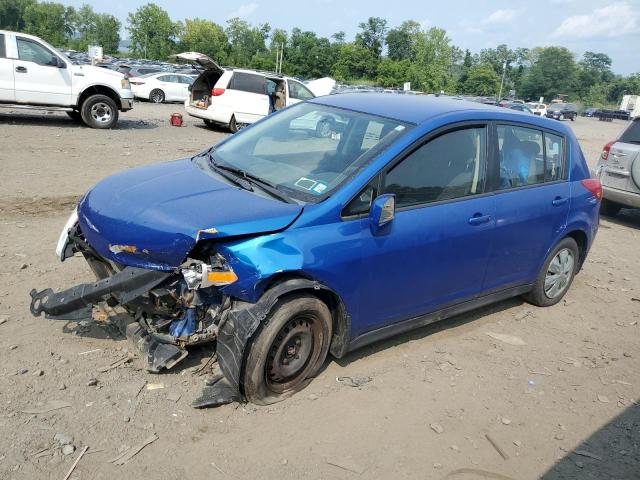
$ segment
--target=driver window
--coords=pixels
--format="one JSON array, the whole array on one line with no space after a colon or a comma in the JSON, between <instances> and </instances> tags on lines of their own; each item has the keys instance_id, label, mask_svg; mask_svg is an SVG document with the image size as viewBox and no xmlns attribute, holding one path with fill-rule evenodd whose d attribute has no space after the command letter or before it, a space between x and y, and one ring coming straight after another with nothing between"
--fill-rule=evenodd
<instances>
[{"instance_id":1,"label":"driver window","mask_svg":"<svg viewBox=\"0 0 640 480\"><path fill-rule=\"evenodd\" d=\"M20 60L33 62L39 65L48 66L52 66L52 61L53 53L44 47L36 43L26 39L21 38L17 38L18 54Z\"/></svg>"}]
</instances>

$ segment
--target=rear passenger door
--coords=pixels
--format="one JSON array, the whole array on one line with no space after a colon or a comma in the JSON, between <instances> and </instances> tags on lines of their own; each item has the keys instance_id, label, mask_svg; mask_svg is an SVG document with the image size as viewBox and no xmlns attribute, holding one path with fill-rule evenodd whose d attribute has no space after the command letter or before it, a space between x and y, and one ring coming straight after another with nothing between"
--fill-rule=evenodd
<instances>
[{"instance_id":1,"label":"rear passenger door","mask_svg":"<svg viewBox=\"0 0 640 480\"><path fill-rule=\"evenodd\" d=\"M266 78L262 75L235 71L225 94L230 96L224 99L231 104L237 123L252 123L269 114L269 98L266 93Z\"/></svg>"},{"instance_id":2,"label":"rear passenger door","mask_svg":"<svg viewBox=\"0 0 640 480\"><path fill-rule=\"evenodd\" d=\"M482 124L463 126L443 132L417 148L388 169L382 182L381 193L391 193L396 195L396 213L387 233L375 233L370 230L367 218L363 224L363 257L369 260L363 264L364 273L359 281L359 288L362 293L360 309L363 325L353 326L359 330L356 334L423 314L473 298L480 293L493 237L495 206L493 194L485 192L488 150L488 127Z\"/></svg>"},{"instance_id":3,"label":"rear passenger door","mask_svg":"<svg viewBox=\"0 0 640 480\"><path fill-rule=\"evenodd\" d=\"M0 102L15 102L15 87L14 83L13 60L7 57L7 50L5 42L5 34L0 34ZM8 37L6 40L13 39L12 37Z\"/></svg>"},{"instance_id":4,"label":"rear passenger door","mask_svg":"<svg viewBox=\"0 0 640 480\"><path fill-rule=\"evenodd\" d=\"M566 140L558 134L540 129L513 124L497 124L495 128L497 143L497 154L493 160L496 164L494 182L496 205L496 229L483 289L486 293L533 282L552 243L566 227L570 204L570 185L567 179Z\"/></svg>"},{"instance_id":5,"label":"rear passenger door","mask_svg":"<svg viewBox=\"0 0 640 480\"><path fill-rule=\"evenodd\" d=\"M314 94L305 86L299 82L290 79L287 81L288 85L288 94L286 102L286 106L292 105L299 102L315 98Z\"/></svg>"}]
</instances>

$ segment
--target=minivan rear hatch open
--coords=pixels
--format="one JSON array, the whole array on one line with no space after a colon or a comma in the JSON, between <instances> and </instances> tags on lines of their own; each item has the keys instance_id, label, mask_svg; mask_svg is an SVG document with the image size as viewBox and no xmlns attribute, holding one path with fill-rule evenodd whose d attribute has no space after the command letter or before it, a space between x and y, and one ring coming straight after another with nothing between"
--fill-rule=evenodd
<instances>
[{"instance_id":1,"label":"minivan rear hatch open","mask_svg":"<svg viewBox=\"0 0 640 480\"><path fill-rule=\"evenodd\" d=\"M206 70L213 70L217 71L222 75L223 70L216 62L206 55L201 53L195 52L183 52L172 56L178 58L199 64L201 66Z\"/></svg>"},{"instance_id":2,"label":"minivan rear hatch open","mask_svg":"<svg viewBox=\"0 0 640 480\"><path fill-rule=\"evenodd\" d=\"M206 55L198 52L185 52L174 55L174 57L191 62L196 63L205 69L193 83L190 88L189 105L193 107L206 110L211 104L211 96L214 95L213 89L224 72L223 68L219 66L216 62Z\"/></svg>"}]
</instances>

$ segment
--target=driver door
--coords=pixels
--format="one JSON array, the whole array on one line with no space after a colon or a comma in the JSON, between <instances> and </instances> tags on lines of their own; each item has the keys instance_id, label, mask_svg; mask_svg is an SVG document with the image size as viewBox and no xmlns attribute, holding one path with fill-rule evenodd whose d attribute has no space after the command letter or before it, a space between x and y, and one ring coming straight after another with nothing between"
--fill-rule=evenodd
<instances>
[{"instance_id":1,"label":"driver door","mask_svg":"<svg viewBox=\"0 0 640 480\"><path fill-rule=\"evenodd\" d=\"M72 104L72 82L70 69L66 62L56 55L50 50L41 44L31 39L16 36L18 57L13 61L16 102L21 103L68 106Z\"/></svg>"}]
</instances>

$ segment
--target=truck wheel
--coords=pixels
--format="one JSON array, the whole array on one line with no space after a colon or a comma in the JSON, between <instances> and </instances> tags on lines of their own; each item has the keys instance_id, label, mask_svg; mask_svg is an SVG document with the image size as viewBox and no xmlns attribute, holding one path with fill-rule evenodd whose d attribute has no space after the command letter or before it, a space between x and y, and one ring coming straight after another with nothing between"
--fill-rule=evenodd
<instances>
[{"instance_id":1,"label":"truck wheel","mask_svg":"<svg viewBox=\"0 0 640 480\"><path fill-rule=\"evenodd\" d=\"M248 351L243 374L244 393L247 399L255 404L266 405L281 401L306 387L324 363L329 349L332 332L332 317L327 305L315 297L308 295L296 295L281 302L274 309L262 327L253 338Z\"/></svg>"},{"instance_id":2,"label":"truck wheel","mask_svg":"<svg viewBox=\"0 0 640 480\"><path fill-rule=\"evenodd\" d=\"M568 290L578 270L580 262L579 255L579 249L574 239L570 237L565 237L550 253L545 262L531 291L523 296L525 300L532 304L540 307L544 307L554 305L562 299Z\"/></svg>"},{"instance_id":3,"label":"truck wheel","mask_svg":"<svg viewBox=\"0 0 640 480\"><path fill-rule=\"evenodd\" d=\"M113 127L116 123L118 118L118 109L116 103L108 96L100 94L96 94L87 98L82 105L80 110L82 119L85 124L91 128L106 129Z\"/></svg>"},{"instance_id":4,"label":"truck wheel","mask_svg":"<svg viewBox=\"0 0 640 480\"><path fill-rule=\"evenodd\" d=\"M81 113L79 111L75 110L71 111L68 111L66 112L67 114L72 120L77 121L82 121Z\"/></svg>"},{"instance_id":5,"label":"truck wheel","mask_svg":"<svg viewBox=\"0 0 640 480\"><path fill-rule=\"evenodd\" d=\"M154 103L163 103L165 99L165 95L163 91L159 89L156 89L152 90L149 96L149 100Z\"/></svg>"}]
</instances>

